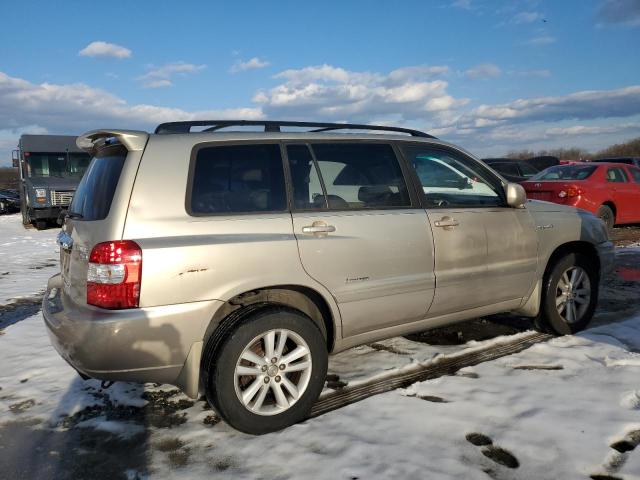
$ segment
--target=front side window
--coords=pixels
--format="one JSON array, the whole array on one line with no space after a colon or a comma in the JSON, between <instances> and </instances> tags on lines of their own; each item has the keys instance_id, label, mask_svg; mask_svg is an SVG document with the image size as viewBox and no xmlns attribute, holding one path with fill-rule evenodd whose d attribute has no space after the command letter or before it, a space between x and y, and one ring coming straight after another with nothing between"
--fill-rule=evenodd
<instances>
[{"instance_id":1,"label":"front side window","mask_svg":"<svg viewBox=\"0 0 640 480\"><path fill-rule=\"evenodd\" d=\"M640 183L640 169L632 167L629 168L629 169L633 178L636 183Z\"/></svg>"},{"instance_id":2,"label":"front side window","mask_svg":"<svg viewBox=\"0 0 640 480\"><path fill-rule=\"evenodd\" d=\"M612 168L607 168L607 181L614 183L622 183L627 182L627 176L623 169L618 167Z\"/></svg>"},{"instance_id":3,"label":"front side window","mask_svg":"<svg viewBox=\"0 0 640 480\"><path fill-rule=\"evenodd\" d=\"M490 180L489 172L478 164L455 153L426 146L409 146L404 148L404 153L408 160L413 166L421 183L428 207L481 207L500 206L504 203L497 190L498 186Z\"/></svg>"},{"instance_id":4,"label":"front side window","mask_svg":"<svg viewBox=\"0 0 640 480\"><path fill-rule=\"evenodd\" d=\"M368 209L398 207L409 207L411 203L406 185L399 162L391 145L370 143L317 143L311 145L320 174L322 185L325 189L326 203L330 209ZM310 186L317 188L310 179Z\"/></svg>"},{"instance_id":5,"label":"front side window","mask_svg":"<svg viewBox=\"0 0 640 480\"><path fill-rule=\"evenodd\" d=\"M198 150L193 168L191 194L188 204L191 213L198 215L286 211L286 194L280 147L276 144L248 144L205 147Z\"/></svg>"}]
</instances>

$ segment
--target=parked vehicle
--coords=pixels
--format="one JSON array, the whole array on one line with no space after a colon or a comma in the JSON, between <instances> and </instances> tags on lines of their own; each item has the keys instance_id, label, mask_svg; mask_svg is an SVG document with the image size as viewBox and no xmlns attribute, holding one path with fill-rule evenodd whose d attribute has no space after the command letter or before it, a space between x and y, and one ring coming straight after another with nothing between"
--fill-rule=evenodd
<instances>
[{"instance_id":1,"label":"parked vehicle","mask_svg":"<svg viewBox=\"0 0 640 480\"><path fill-rule=\"evenodd\" d=\"M0 214L14 213L20 211L20 199L19 195L12 190L4 189L0 189Z\"/></svg>"},{"instance_id":2,"label":"parked vehicle","mask_svg":"<svg viewBox=\"0 0 640 480\"><path fill-rule=\"evenodd\" d=\"M593 162L620 163L630 165L640 168L640 157L613 157L609 158L605 158L593 160Z\"/></svg>"},{"instance_id":3,"label":"parked vehicle","mask_svg":"<svg viewBox=\"0 0 640 480\"><path fill-rule=\"evenodd\" d=\"M561 162L559 158L554 156L548 155L544 155L540 156L532 157L526 160L527 164L528 164L535 168L536 170L541 171L552 166L560 164Z\"/></svg>"},{"instance_id":4,"label":"parked vehicle","mask_svg":"<svg viewBox=\"0 0 640 480\"><path fill-rule=\"evenodd\" d=\"M527 192L527 197L580 208L593 213L603 220L610 230L615 224L636 223L640 222L640 169L632 166L622 164L598 162L585 162L581 163L562 165L549 168L522 184Z\"/></svg>"},{"instance_id":5,"label":"parked vehicle","mask_svg":"<svg viewBox=\"0 0 640 480\"><path fill-rule=\"evenodd\" d=\"M519 183L525 181L538 173L539 170L530 165L527 161L501 158L487 158L482 160L506 179L511 182L515 182Z\"/></svg>"},{"instance_id":6,"label":"parked vehicle","mask_svg":"<svg viewBox=\"0 0 640 480\"><path fill-rule=\"evenodd\" d=\"M280 429L306 418L324 385L328 355L357 345L508 310L534 318L540 329L561 334L577 332L588 324L596 307L600 279L611 267L614 252L604 224L589 212L545 202L527 201L522 186L506 182L466 151L416 130L365 125L260 121L202 121L161 124L154 133L120 130L96 130L80 136L77 143L93 155L59 234L61 273L50 279L43 303L44 319L54 347L84 378L171 383L195 399L201 391L223 419L238 429L255 435ZM264 128L263 132L220 132L225 128L250 125ZM342 131L380 131L385 134L338 133ZM297 133L280 131L295 126Z\"/></svg>"},{"instance_id":7,"label":"parked vehicle","mask_svg":"<svg viewBox=\"0 0 640 480\"><path fill-rule=\"evenodd\" d=\"M39 229L45 228L48 222L55 220L68 208L77 186L90 161L90 156L76 146L76 136L52 135L25 135L21 136L18 150L14 150L14 166L19 167L21 181L20 186L21 208L24 225L33 224Z\"/></svg>"}]
</instances>

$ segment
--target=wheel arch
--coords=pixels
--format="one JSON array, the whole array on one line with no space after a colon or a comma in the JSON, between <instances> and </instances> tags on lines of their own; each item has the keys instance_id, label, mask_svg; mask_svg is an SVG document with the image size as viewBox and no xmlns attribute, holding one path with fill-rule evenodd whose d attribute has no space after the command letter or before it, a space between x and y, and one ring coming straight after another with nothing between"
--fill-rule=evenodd
<instances>
[{"instance_id":1,"label":"wheel arch","mask_svg":"<svg viewBox=\"0 0 640 480\"><path fill-rule=\"evenodd\" d=\"M338 334L340 330L339 323L339 313L334 310L328 300L318 291L307 286L297 285L275 285L248 290L236 295L225 302L216 312L206 328L203 340L205 347L218 330L229 328L230 324L234 324L248 314L262 307L276 305L285 306L300 311L311 319L320 329L325 339L328 352L332 351Z\"/></svg>"},{"instance_id":2,"label":"wheel arch","mask_svg":"<svg viewBox=\"0 0 640 480\"><path fill-rule=\"evenodd\" d=\"M600 259L596 247L591 243L587 241L571 241L558 246L551 254L546 264L543 278L543 282L547 278L551 270L557 261L564 256L571 253L577 253L582 254L592 259L596 268L596 272L599 279L601 270Z\"/></svg>"}]
</instances>

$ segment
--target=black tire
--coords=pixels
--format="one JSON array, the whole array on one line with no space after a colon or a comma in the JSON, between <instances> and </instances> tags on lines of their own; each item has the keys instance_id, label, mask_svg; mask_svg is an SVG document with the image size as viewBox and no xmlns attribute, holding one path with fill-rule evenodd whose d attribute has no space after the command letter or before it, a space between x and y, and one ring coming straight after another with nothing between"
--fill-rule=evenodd
<instances>
[{"instance_id":1,"label":"black tire","mask_svg":"<svg viewBox=\"0 0 640 480\"><path fill-rule=\"evenodd\" d=\"M298 311L283 306L269 306L251 311L233 324L221 327L225 332L224 339L215 334L206 350L202 365L207 399L223 420L236 429L246 433L257 435L280 430L305 419L322 390L326 376L328 357L326 342L319 327L310 318ZM235 368L242 352L254 339L262 334L275 329L287 329L302 337L308 346L311 358L311 373L305 390L293 405L281 413L266 416L252 412L241 402L236 392L235 379Z\"/></svg>"},{"instance_id":2,"label":"black tire","mask_svg":"<svg viewBox=\"0 0 640 480\"><path fill-rule=\"evenodd\" d=\"M45 230L47 227L47 221L45 220L38 220L35 222L35 226L37 230Z\"/></svg>"},{"instance_id":3,"label":"black tire","mask_svg":"<svg viewBox=\"0 0 640 480\"><path fill-rule=\"evenodd\" d=\"M592 319L597 305L599 281L597 268L593 260L583 254L571 253L557 259L554 264L550 266L544 279L542 300L540 314L535 320L536 327L542 332L558 335L574 334L584 329ZM560 280L564 273L572 267L581 267L588 277L591 292L584 311L577 321L569 322L559 313L555 303Z\"/></svg>"},{"instance_id":4,"label":"black tire","mask_svg":"<svg viewBox=\"0 0 640 480\"><path fill-rule=\"evenodd\" d=\"M601 219L605 224L608 230L611 231L615 224L615 215L613 211L610 207L606 205L601 205L597 211L597 217Z\"/></svg>"}]
</instances>

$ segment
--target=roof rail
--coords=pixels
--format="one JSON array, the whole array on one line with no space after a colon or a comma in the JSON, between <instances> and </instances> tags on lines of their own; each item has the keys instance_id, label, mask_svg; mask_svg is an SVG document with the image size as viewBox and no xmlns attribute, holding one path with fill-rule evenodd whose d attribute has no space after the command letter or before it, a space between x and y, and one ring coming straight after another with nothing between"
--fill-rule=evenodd
<instances>
[{"instance_id":1,"label":"roof rail","mask_svg":"<svg viewBox=\"0 0 640 480\"><path fill-rule=\"evenodd\" d=\"M241 120L205 120L201 121L185 121L162 123L155 130L155 134L190 133L192 127L208 127L201 132L213 132L225 128L235 126L263 126L265 132L280 132L282 127L303 127L314 128L310 132L320 132L338 130L360 130L383 131L408 134L415 137L436 138L424 132L412 129L374 125L343 123L332 123L310 122L285 121Z\"/></svg>"}]
</instances>

